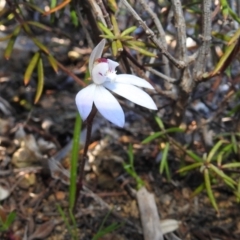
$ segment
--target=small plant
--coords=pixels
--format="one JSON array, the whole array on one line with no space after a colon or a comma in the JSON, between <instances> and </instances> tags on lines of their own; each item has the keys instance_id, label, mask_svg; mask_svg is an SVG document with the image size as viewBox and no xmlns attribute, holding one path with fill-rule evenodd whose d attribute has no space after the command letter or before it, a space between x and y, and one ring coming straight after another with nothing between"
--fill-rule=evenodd
<instances>
[{"instance_id":1,"label":"small plant","mask_svg":"<svg viewBox=\"0 0 240 240\"><path fill-rule=\"evenodd\" d=\"M98 231L94 236L92 239L93 240L97 240L109 233L110 233L118 229L123 226L123 223L113 223L108 226L104 228L104 226L106 222L106 221L111 213L111 211L109 211L103 220L103 221Z\"/></svg>"},{"instance_id":2,"label":"small plant","mask_svg":"<svg viewBox=\"0 0 240 240\"><path fill-rule=\"evenodd\" d=\"M130 176L134 178L137 184L137 190L138 190L143 186L145 185L143 181L138 175L135 170L134 165L134 157L132 145L130 143L128 150L128 155L129 161L130 162L126 163L124 161L123 166L125 170Z\"/></svg>"},{"instance_id":3,"label":"small plant","mask_svg":"<svg viewBox=\"0 0 240 240\"><path fill-rule=\"evenodd\" d=\"M144 144L148 143L156 139L159 139L159 137L162 141L160 146L160 150L159 154L161 157L159 168L160 175L161 174L165 173L168 181L172 180L171 179L171 175L168 162L168 156L170 147L169 136L168 134L170 133L183 132L183 129L177 127L173 127L168 129L165 129L165 127L162 121L159 117L155 117L155 119L160 129L160 131L153 134L149 136L141 142Z\"/></svg>"},{"instance_id":4,"label":"small plant","mask_svg":"<svg viewBox=\"0 0 240 240\"><path fill-rule=\"evenodd\" d=\"M0 232L5 232L9 230L16 217L16 212L11 212L7 215L6 219L3 218L6 216L2 217L4 216L0 216Z\"/></svg>"}]
</instances>

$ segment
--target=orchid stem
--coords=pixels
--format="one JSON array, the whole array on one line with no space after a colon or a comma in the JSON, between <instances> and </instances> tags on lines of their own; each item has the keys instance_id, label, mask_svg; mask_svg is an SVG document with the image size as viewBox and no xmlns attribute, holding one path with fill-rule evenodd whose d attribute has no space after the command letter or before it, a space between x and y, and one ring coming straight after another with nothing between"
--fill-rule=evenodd
<instances>
[{"instance_id":1,"label":"orchid stem","mask_svg":"<svg viewBox=\"0 0 240 240\"><path fill-rule=\"evenodd\" d=\"M84 147L82 159L81 163L79 165L79 176L78 180L76 184L76 195L75 200L74 209L76 209L77 201L80 197L80 193L83 187L84 172L84 168L86 161L88 158L87 156L88 148L90 144L91 134L92 130L92 126L93 120L97 112L95 105L94 104L92 110L86 121L87 123L87 129L85 145Z\"/></svg>"}]
</instances>

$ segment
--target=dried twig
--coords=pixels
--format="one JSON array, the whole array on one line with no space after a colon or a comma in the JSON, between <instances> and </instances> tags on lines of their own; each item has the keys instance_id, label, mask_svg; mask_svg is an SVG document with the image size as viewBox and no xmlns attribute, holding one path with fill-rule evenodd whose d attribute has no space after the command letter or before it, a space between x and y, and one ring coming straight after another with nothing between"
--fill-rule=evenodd
<instances>
[{"instance_id":1,"label":"dried twig","mask_svg":"<svg viewBox=\"0 0 240 240\"><path fill-rule=\"evenodd\" d=\"M107 12L103 2L101 1L103 0L98 0L96 1L100 8L103 14L103 16L106 22L107 26L111 31L113 28L108 12Z\"/></svg>"},{"instance_id":2,"label":"dried twig","mask_svg":"<svg viewBox=\"0 0 240 240\"><path fill-rule=\"evenodd\" d=\"M178 68L181 69L185 68L186 64L184 61L180 61L174 58L167 50L164 46L162 42L163 41L160 41L154 33L146 24L132 7L127 1L128 0L122 0L122 1L126 7L131 13L134 18L138 21L139 25L143 28L145 32L148 36L161 51L169 60L171 62Z\"/></svg>"},{"instance_id":3,"label":"dried twig","mask_svg":"<svg viewBox=\"0 0 240 240\"><path fill-rule=\"evenodd\" d=\"M140 0L139 2L148 13L151 17L157 29L159 34L159 38L162 42L163 45L166 50L167 48L167 44L165 36L165 32L162 26L161 22L158 17L152 10L149 5L145 0ZM163 55L162 62L163 60L163 65L164 73L165 75L170 76L170 71L168 58L164 56Z\"/></svg>"},{"instance_id":4,"label":"dried twig","mask_svg":"<svg viewBox=\"0 0 240 240\"><path fill-rule=\"evenodd\" d=\"M206 58L210 51L211 35L211 5L212 1L210 0L204 0L203 3L203 26L202 35L201 37L203 42L201 47L200 47L198 56L194 70L194 79L197 81L199 81L203 79L202 76L204 74L206 65Z\"/></svg>"}]
</instances>

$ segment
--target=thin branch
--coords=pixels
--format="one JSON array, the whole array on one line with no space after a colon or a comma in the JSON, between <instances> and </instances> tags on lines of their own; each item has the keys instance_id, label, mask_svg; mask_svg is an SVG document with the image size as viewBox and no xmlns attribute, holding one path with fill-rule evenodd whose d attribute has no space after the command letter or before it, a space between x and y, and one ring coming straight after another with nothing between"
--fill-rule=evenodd
<instances>
[{"instance_id":1,"label":"thin branch","mask_svg":"<svg viewBox=\"0 0 240 240\"><path fill-rule=\"evenodd\" d=\"M196 81L198 81L202 80L202 75L203 75L205 71L207 55L208 55L210 51L211 35L211 0L204 0L203 3L203 26L202 35L201 37L203 42L202 45L199 50L198 61L197 59L196 65L194 69L194 77Z\"/></svg>"},{"instance_id":2,"label":"thin branch","mask_svg":"<svg viewBox=\"0 0 240 240\"><path fill-rule=\"evenodd\" d=\"M175 22L175 26L177 29L177 38L179 54L180 59L185 62L187 61L187 57L186 38L186 26L184 17L182 9L182 5L180 0L172 0L173 9L174 13Z\"/></svg>"},{"instance_id":3,"label":"thin branch","mask_svg":"<svg viewBox=\"0 0 240 240\"><path fill-rule=\"evenodd\" d=\"M103 14L103 16L106 22L107 26L111 31L113 28L108 12L107 12L105 7L102 1L103 0L98 0L96 1L100 8Z\"/></svg>"},{"instance_id":4,"label":"thin branch","mask_svg":"<svg viewBox=\"0 0 240 240\"><path fill-rule=\"evenodd\" d=\"M162 78L168 82L171 83L175 83L173 82L179 81L177 79L169 77L162 73L152 68L146 68L146 70L157 76L161 77Z\"/></svg>"},{"instance_id":5,"label":"thin branch","mask_svg":"<svg viewBox=\"0 0 240 240\"><path fill-rule=\"evenodd\" d=\"M80 22L84 32L86 36L86 37L89 47L94 48L94 45L89 32L84 23L84 20L81 14L80 9L80 4L77 3L79 2L75 0L75 2L76 10L79 21Z\"/></svg>"},{"instance_id":6,"label":"thin branch","mask_svg":"<svg viewBox=\"0 0 240 240\"><path fill-rule=\"evenodd\" d=\"M162 42L162 44L166 50L167 48L166 35L161 23L157 15L153 12L148 3L144 0L139 0L140 3L145 10L151 17L157 29L159 34L159 38ZM163 68L164 70L164 74L167 74L165 75L170 76L170 71L168 58L164 56L163 56L162 60L164 64Z\"/></svg>"},{"instance_id":7,"label":"thin branch","mask_svg":"<svg viewBox=\"0 0 240 240\"><path fill-rule=\"evenodd\" d=\"M161 41L157 39L156 35L154 33L146 24L132 7L127 1L128 0L122 0L122 1L126 7L131 13L134 18L138 21L139 25L143 28L145 32L148 36L155 44L161 51L169 60L169 61L173 63L177 68L182 69L186 67L186 63L184 61L180 61L174 58L166 49Z\"/></svg>"}]
</instances>

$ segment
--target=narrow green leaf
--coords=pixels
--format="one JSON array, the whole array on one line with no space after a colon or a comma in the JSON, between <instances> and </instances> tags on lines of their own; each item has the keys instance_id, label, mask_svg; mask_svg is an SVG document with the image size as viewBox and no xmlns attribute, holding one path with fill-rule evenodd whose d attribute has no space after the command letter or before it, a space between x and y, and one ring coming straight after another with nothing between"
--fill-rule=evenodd
<instances>
[{"instance_id":1,"label":"narrow green leaf","mask_svg":"<svg viewBox=\"0 0 240 240\"><path fill-rule=\"evenodd\" d=\"M240 19L236 13L229 7L229 13L232 18L237 22L240 23Z\"/></svg>"},{"instance_id":2,"label":"narrow green leaf","mask_svg":"<svg viewBox=\"0 0 240 240\"><path fill-rule=\"evenodd\" d=\"M157 132L149 136L142 141L142 144L145 144L150 142L162 135L162 132Z\"/></svg>"},{"instance_id":3,"label":"narrow green leaf","mask_svg":"<svg viewBox=\"0 0 240 240\"><path fill-rule=\"evenodd\" d=\"M205 184L203 183L197 187L191 195L190 198L193 198L203 191L205 188Z\"/></svg>"},{"instance_id":4,"label":"narrow green leaf","mask_svg":"<svg viewBox=\"0 0 240 240\"><path fill-rule=\"evenodd\" d=\"M56 73L58 72L58 64L56 59L55 59L50 53L47 57L50 64Z\"/></svg>"},{"instance_id":5,"label":"narrow green leaf","mask_svg":"<svg viewBox=\"0 0 240 240\"><path fill-rule=\"evenodd\" d=\"M123 47L121 41L117 39L116 42L118 52L119 51L123 51Z\"/></svg>"},{"instance_id":6,"label":"narrow green leaf","mask_svg":"<svg viewBox=\"0 0 240 240\"><path fill-rule=\"evenodd\" d=\"M47 47L42 44L39 40L34 37L33 39L32 37L32 41L36 44L37 47L38 45L39 49L48 54L49 54L49 51Z\"/></svg>"},{"instance_id":7,"label":"narrow green leaf","mask_svg":"<svg viewBox=\"0 0 240 240\"><path fill-rule=\"evenodd\" d=\"M166 163L167 162L167 158L169 149L169 143L166 143L166 144L163 150L162 154L162 158L160 163L160 167L159 171L161 175L162 174Z\"/></svg>"},{"instance_id":8,"label":"narrow green leaf","mask_svg":"<svg viewBox=\"0 0 240 240\"><path fill-rule=\"evenodd\" d=\"M7 217L6 222L3 224L8 228L9 228L16 218L16 214L17 216L16 212L12 211L14 212L10 212Z\"/></svg>"},{"instance_id":9,"label":"narrow green leaf","mask_svg":"<svg viewBox=\"0 0 240 240\"><path fill-rule=\"evenodd\" d=\"M180 168L177 172L180 173L192 170L196 168L198 168L202 166L204 164L201 162L196 162L198 163L194 163L190 165Z\"/></svg>"},{"instance_id":10,"label":"narrow green leaf","mask_svg":"<svg viewBox=\"0 0 240 240\"><path fill-rule=\"evenodd\" d=\"M21 29L21 25L18 25L14 30L11 37L8 42L7 46L4 52L4 56L8 61L10 57L13 50L14 45L18 35L19 34Z\"/></svg>"},{"instance_id":11,"label":"narrow green leaf","mask_svg":"<svg viewBox=\"0 0 240 240\"><path fill-rule=\"evenodd\" d=\"M149 51L142 48L136 46L130 45L129 48L131 48L142 54L146 56L153 57L157 58L157 55Z\"/></svg>"},{"instance_id":12,"label":"narrow green leaf","mask_svg":"<svg viewBox=\"0 0 240 240\"><path fill-rule=\"evenodd\" d=\"M222 145L225 141L223 140L219 140L214 146L209 153L207 157L206 162L210 163L209 162L211 161L212 161L212 160L214 156L218 150Z\"/></svg>"},{"instance_id":13,"label":"narrow green leaf","mask_svg":"<svg viewBox=\"0 0 240 240\"><path fill-rule=\"evenodd\" d=\"M236 168L240 167L240 162L235 162L231 163L227 163L221 166L222 169L232 168Z\"/></svg>"},{"instance_id":14,"label":"narrow green leaf","mask_svg":"<svg viewBox=\"0 0 240 240\"><path fill-rule=\"evenodd\" d=\"M221 9L223 16L225 20L228 18L229 11L229 7L227 1L225 0L220 0Z\"/></svg>"},{"instance_id":15,"label":"narrow green leaf","mask_svg":"<svg viewBox=\"0 0 240 240\"><path fill-rule=\"evenodd\" d=\"M42 29L48 31L52 29L47 26L41 23L34 21L27 21L27 23L31 25Z\"/></svg>"},{"instance_id":16,"label":"narrow green leaf","mask_svg":"<svg viewBox=\"0 0 240 240\"><path fill-rule=\"evenodd\" d=\"M113 31L115 36L119 36L120 34L120 32L117 21L114 14L111 14L111 19L113 26Z\"/></svg>"},{"instance_id":17,"label":"narrow green leaf","mask_svg":"<svg viewBox=\"0 0 240 240\"><path fill-rule=\"evenodd\" d=\"M75 27L78 27L79 23L76 11L73 9L71 9L70 15L72 22Z\"/></svg>"},{"instance_id":18,"label":"narrow green leaf","mask_svg":"<svg viewBox=\"0 0 240 240\"><path fill-rule=\"evenodd\" d=\"M227 61L229 57L233 51L235 47L235 44L231 44L231 45L227 47L225 51L221 57L215 68L211 74L211 76L213 76L217 74L217 73L221 71L222 68L224 68L225 64Z\"/></svg>"},{"instance_id":19,"label":"narrow green leaf","mask_svg":"<svg viewBox=\"0 0 240 240\"><path fill-rule=\"evenodd\" d=\"M236 183L235 181L228 176L221 170L217 167L212 164L210 164L209 167L209 169L213 170L216 174L225 180L235 185Z\"/></svg>"},{"instance_id":20,"label":"narrow green leaf","mask_svg":"<svg viewBox=\"0 0 240 240\"><path fill-rule=\"evenodd\" d=\"M218 208L214 195L212 191L210 179L209 172L207 168L205 168L204 171L204 178L206 190L211 203L214 208L217 212L219 212Z\"/></svg>"},{"instance_id":21,"label":"narrow green leaf","mask_svg":"<svg viewBox=\"0 0 240 240\"><path fill-rule=\"evenodd\" d=\"M235 154L239 153L238 152L238 149L236 137L232 132L231 136L232 146Z\"/></svg>"},{"instance_id":22,"label":"narrow green leaf","mask_svg":"<svg viewBox=\"0 0 240 240\"><path fill-rule=\"evenodd\" d=\"M167 175L167 180L170 181L171 179L170 171L169 168L168 161L167 159L169 150L170 144L167 142L165 147L163 151L162 158L160 164L160 174L162 174L165 169L166 177Z\"/></svg>"},{"instance_id":23,"label":"narrow green leaf","mask_svg":"<svg viewBox=\"0 0 240 240\"><path fill-rule=\"evenodd\" d=\"M98 25L101 30L107 35L115 37L113 36L115 35L111 32L112 31L108 29L102 22L98 22Z\"/></svg>"},{"instance_id":24,"label":"narrow green leaf","mask_svg":"<svg viewBox=\"0 0 240 240\"><path fill-rule=\"evenodd\" d=\"M27 85L29 83L32 73L38 62L40 55L39 51L38 53L37 51L33 56L29 63L24 75L24 84Z\"/></svg>"},{"instance_id":25,"label":"narrow green leaf","mask_svg":"<svg viewBox=\"0 0 240 240\"><path fill-rule=\"evenodd\" d=\"M132 40L133 41L129 40L131 41L128 40L126 44L129 46L135 46L142 47L146 47L146 44L144 42L140 41Z\"/></svg>"},{"instance_id":26,"label":"narrow green leaf","mask_svg":"<svg viewBox=\"0 0 240 240\"><path fill-rule=\"evenodd\" d=\"M186 152L188 156L189 156L194 160L197 162L201 162L202 164L203 160L203 159L190 150L187 150Z\"/></svg>"},{"instance_id":27,"label":"narrow green leaf","mask_svg":"<svg viewBox=\"0 0 240 240\"><path fill-rule=\"evenodd\" d=\"M230 45L237 41L240 36L240 27L234 34L228 42L228 45Z\"/></svg>"},{"instance_id":28,"label":"narrow green leaf","mask_svg":"<svg viewBox=\"0 0 240 240\"><path fill-rule=\"evenodd\" d=\"M161 119L162 118L160 118L157 116L155 116L155 120L157 123L160 129L163 130L165 129L164 125Z\"/></svg>"},{"instance_id":29,"label":"narrow green leaf","mask_svg":"<svg viewBox=\"0 0 240 240\"><path fill-rule=\"evenodd\" d=\"M115 40L116 40L116 37L114 36L105 35L101 35L99 36L106 39Z\"/></svg>"},{"instance_id":30,"label":"narrow green leaf","mask_svg":"<svg viewBox=\"0 0 240 240\"><path fill-rule=\"evenodd\" d=\"M82 123L79 113L78 112L76 118L75 122L73 140L71 156L71 163L70 178L69 197L69 207L71 211L73 210L75 203L76 190L77 174L78 165L79 153L79 142L81 129Z\"/></svg>"},{"instance_id":31,"label":"narrow green leaf","mask_svg":"<svg viewBox=\"0 0 240 240\"><path fill-rule=\"evenodd\" d=\"M116 57L118 52L117 46L117 42L115 41L116 40L112 41L112 53L114 57Z\"/></svg>"},{"instance_id":32,"label":"narrow green leaf","mask_svg":"<svg viewBox=\"0 0 240 240\"><path fill-rule=\"evenodd\" d=\"M44 74L43 63L42 58L39 58L37 69L38 74L38 78L37 91L35 97L34 104L36 104L39 100L42 94L44 83Z\"/></svg>"},{"instance_id":33,"label":"narrow green leaf","mask_svg":"<svg viewBox=\"0 0 240 240\"><path fill-rule=\"evenodd\" d=\"M137 28L136 26L131 26L133 27L130 27L125 30L121 33L121 37L128 35L135 31Z\"/></svg>"},{"instance_id":34,"label":"narrow green leaf","mask_svg":"<svg viewBox=\"0 0 240 240\"><path fill-rule=\"evenodd\" d=\"M40 8L35 4L33 4L29 2L24 1L26 2L23 3L29 6L29 7L38 12L42 14L46 13L45 12L45 11Z\"/></svg>"}]
</instances>

